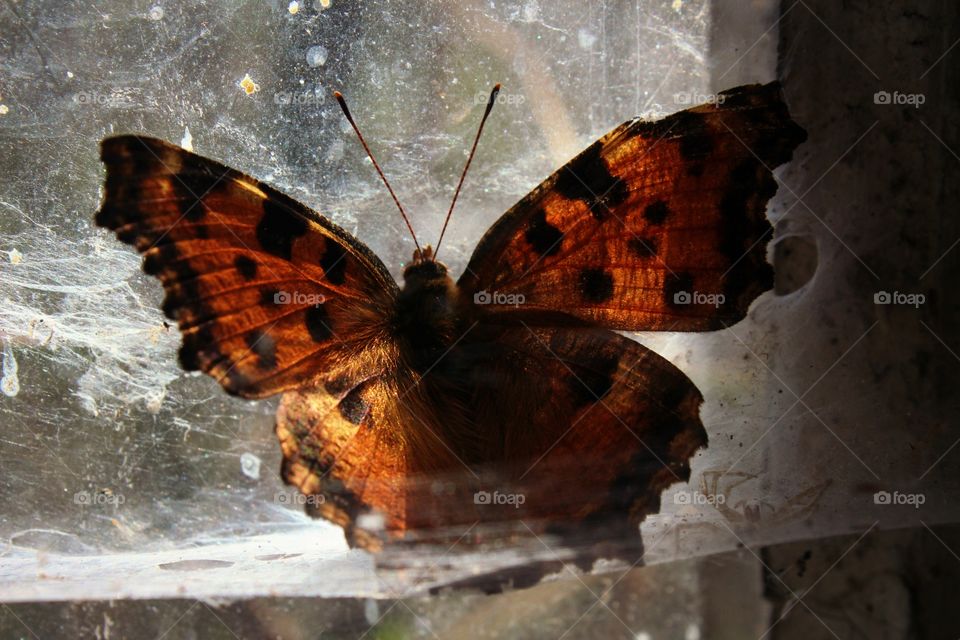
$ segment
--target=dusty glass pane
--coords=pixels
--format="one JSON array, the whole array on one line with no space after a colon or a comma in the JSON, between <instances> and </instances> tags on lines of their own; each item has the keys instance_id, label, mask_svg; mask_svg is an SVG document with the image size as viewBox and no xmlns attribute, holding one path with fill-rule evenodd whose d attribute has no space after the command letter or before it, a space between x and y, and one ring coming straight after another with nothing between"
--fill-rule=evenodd
<instances>
[{"instance_id":1,"label":"dusty glass pane","mask_svg":"<svg viewBox=\"0 0 960 640\"><path fill-rule=\"evenodd\" d=\"M746 44L711 52L714 16L708 2L318 2L296 3L190 3L6 4L1 11L0 106L3 183L0 187L0 336L3 342L0 535L6 542L1 579L5 599L289 595L382 595L421 588L551 552L541 547L378 558L348 550L340 528L304 517L295 493L278 480L279 452L272 430L275 401L250 402L229 398L207 377L183 374L176 363L177 331L162 322L160 285L140 272L137 254L91 224L103 176L96 145L108 133L141 132L178 142L260 178L322 212L371 247L398 277L414 246L330 94L341 89L422 235L436 237L489 88L497 81L504 86L445 242L445 262L458 274L481 234L501 213L571 155L631 116L658 116L710 98L710 90L774 78L777 3L761 3L746 15L725 16L724 39ZM780 354L775 319L786 303L769 292L733 333L636 336L683 368L708 398L701 414L712 442L694 461L694 483L665 494L663 512L643 525L649 563L672 560L759 543L856 528L873 503L849 495L855 479L869 475L852 460L843 483L805 469L789 428L761 438L781 414L800 421L764 360ZM786 197L782 192L771 208L774 221ZM831 447L830 434L820 434L816 446Z\"/></svg>"}]
</instances>

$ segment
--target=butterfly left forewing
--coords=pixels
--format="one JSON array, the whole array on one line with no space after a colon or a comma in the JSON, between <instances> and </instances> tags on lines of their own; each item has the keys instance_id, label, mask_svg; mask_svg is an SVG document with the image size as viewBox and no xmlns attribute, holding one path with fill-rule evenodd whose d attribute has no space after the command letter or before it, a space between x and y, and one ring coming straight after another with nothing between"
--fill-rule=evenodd
<instances>
[{"instance_id":1,"label":"butterfly left forewing","mask_svg":"<svg viewBox=\"0 0 960 640\"><path fill-rule=\"evenodd\" d=\"M320 370L345 376L392 369L395 357L384 328L397 287L384 266L368 249L318 214L251 177L158 139L139 136L120 136L103 140L101 155L107 169L104 200L96 218L97 224L115 231L119 239L135 246L144 256L144 271L159 278L165 288L164 312L179 323L184 338L179 357L185 369L205 371L216 378L229 392L250 397L261 397L309 384Z\"/></svg>"},{"instance_id":2,"label":"butterfly left forewing","mask_svg":"<svg viewBox=\"0 0 960 640\"><path fill-rule=\"evenodd\" d=\"M772 284L772 272L764 252L771 229L765 217L766 204L778 187L771 171L787 160L806 134L789 118L778 84L744 86L718 95L717 103L688 109L655 122L630 121L607 134L541 184L500 219L481 240L459 284L468 292L492 291L524 297L524 309L558 311L616 329L697 331L721 328L743 318L750 303Z\"/></svg>"}]
</instances>

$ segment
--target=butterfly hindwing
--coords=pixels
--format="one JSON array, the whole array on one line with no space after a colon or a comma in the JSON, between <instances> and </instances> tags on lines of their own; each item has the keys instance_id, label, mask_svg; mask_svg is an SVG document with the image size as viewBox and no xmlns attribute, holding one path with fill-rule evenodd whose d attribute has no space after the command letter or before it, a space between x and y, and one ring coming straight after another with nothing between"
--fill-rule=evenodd
<instances>
[{"instance_id":1,"label":"butterfly hindwing","mask_svg":"<svg viewBox=\"0 0 960 640\"><path fill-rule=\"evenodd\" d=\"M486 487L488 491L515 492L526 496L521 509L502 508L499 515L504 521L517 518L518 511L533 530L562 532L565 537L589 540L591 536L631 543L637 541L639 524L646 515L658 509L660 492L671 484L689 479L689 458L706 443L706 434L698 416L702 396L690 380L671 363L634 341L602 328L533 327L524 323L518 326L478 328L465 339L468 348L487 352L487 358L474 374L476 430L501 447L495 455L503 484ZM602 537L588 526L603 526Z\"/></svg>"},{"instance_id":2,"label":"butterfly hindwing","mask_svg":"<svg viewBox=\"0 0 960 640\"><path fill-rule=\"evenodd\" d=\"M742 87L718 94L716 103L698 106L654 122L628 121L593 144L508 211L483 237L458 284L468 291L523 295L525 310L557 310L613 329L694 331L718 329L742 319L753 299L772 285L772 272L764 251L771 228L765 217L766 203L778 188L771 170L790 159L793 149L805 139L805 132L789 118L778 83Z\"/></svg>"},{"instance_id":3,"label":"butterfly hindwing","mask_svg":"<svg viewBox=\"0 0 960 640\"><path fill-rule=\"evenodd\" d=\"M100 153L107 169L104 201L96 217L97 224L115 231L119 239L135 246L144 256L144 271L161 279L166 293L163 310L179 323L184 340L179 356L184 369L205 371L219 380L227 391L248 397L261 397L306 384L318 371L363 366L373 371L390 369L392 353L384 335L384 324L398 287L373 253L320 215L251 177L157 139L139 136L121 136L105 139Z\"/></svg>"},{"instance_id":4,"label":"butterfly hindwing","mask_svg":"<svg viewBox=\"0 0 960 640\"><path fill-rule=\"evenodd\" d=\"M346 384L334 381L308 391L287 393L278 414L277 431L284 455L284 478L309 496L309 510L344 526L351 543L376 550L384 539L435 539L445 530L455 539L470 529L480 537L511 529L560 535L567 547L589 547L599 538L634 561L639 553L638 526L645 516L658 509L660 492L671 483L689 479L689 459L707 440L697 413L703 397L679 369L636 342L601 328L544 328L523 325L478 327L456 346L431 375L402 390L384 378ZM451 383L468 392L450 399L435 422L430 415L431 398ZM360 524L360 514L378 514L384 531L368 531ZM438 443L439 452L428 455L418 449L415 432Z\"/></svg>"}]
</instances>

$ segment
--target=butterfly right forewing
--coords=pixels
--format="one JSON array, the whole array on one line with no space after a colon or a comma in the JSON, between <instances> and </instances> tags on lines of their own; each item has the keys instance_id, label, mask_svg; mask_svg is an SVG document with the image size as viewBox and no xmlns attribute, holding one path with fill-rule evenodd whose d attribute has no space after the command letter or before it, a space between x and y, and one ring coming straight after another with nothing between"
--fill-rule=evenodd
<instances>
[{"instance_id":1,"label":"butterfly right forewing","mask_svg":"<svg viewBox=\"0 0 960 640\"><path fill-rule=\"evenodd\" d=\"M751 302L772 285L772 270L765 257L771 228L766 218L766 204L778 187L771 170L788 160L806 134L789 116L778 83L740 87L717 95L717 103L697 106L654 122L634 120L617 127L556 172L501 217L482 238L458 284L468 292L490 291L524 297L526 310L558 311L614 329L696 331L719 329L743 319Z\"/></svg>"}]
</instances>

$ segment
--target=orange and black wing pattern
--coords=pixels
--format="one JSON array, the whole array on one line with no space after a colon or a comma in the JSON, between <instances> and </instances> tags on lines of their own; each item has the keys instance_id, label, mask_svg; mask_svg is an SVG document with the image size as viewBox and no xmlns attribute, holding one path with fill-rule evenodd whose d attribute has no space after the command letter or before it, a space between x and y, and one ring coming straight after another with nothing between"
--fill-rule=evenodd
<instances>
[{"instance_id":1,"label":"orange and black wing pattern","mask_svg":"<svg viewBox=\"0 0 960 640\"><path fill-rule=\"evenodd\" d=\"M102 142L101 157L106 166L105 195L95 221L144 254L143 269L161 280L166 294L163 304L164 314L178 322L183 339L179 360L186 370L201 370L216 378L229 393L255 398L310 385L320 373L358 378L393 369L396 356L385 327L398 289L388 271L371 251L320 215L253 178L158 139L133 135L108 138Z\"/></svg>"},{"instance_id":2,"label":"orange and black wing pattern","mask_svg":"<svg viewBox=\"0 0 960 640\"><path fill-rule=\"evenodd\" d=\"M740 87L718 94L716 102L682 111L655 122L636 120L621 125L586 149L507 212L482 238L458 284L471 293L484 291L523 296L525 311L559 311L612 329L697 331L718 329L742 319L753 299L772 286L772 270L766 259L766 245L771 229L765 215L766 204L778 188L771 171L790 159L793 151L806 137L805 131L791 120L778 83Z\"/></svg>"}]
</instances>

